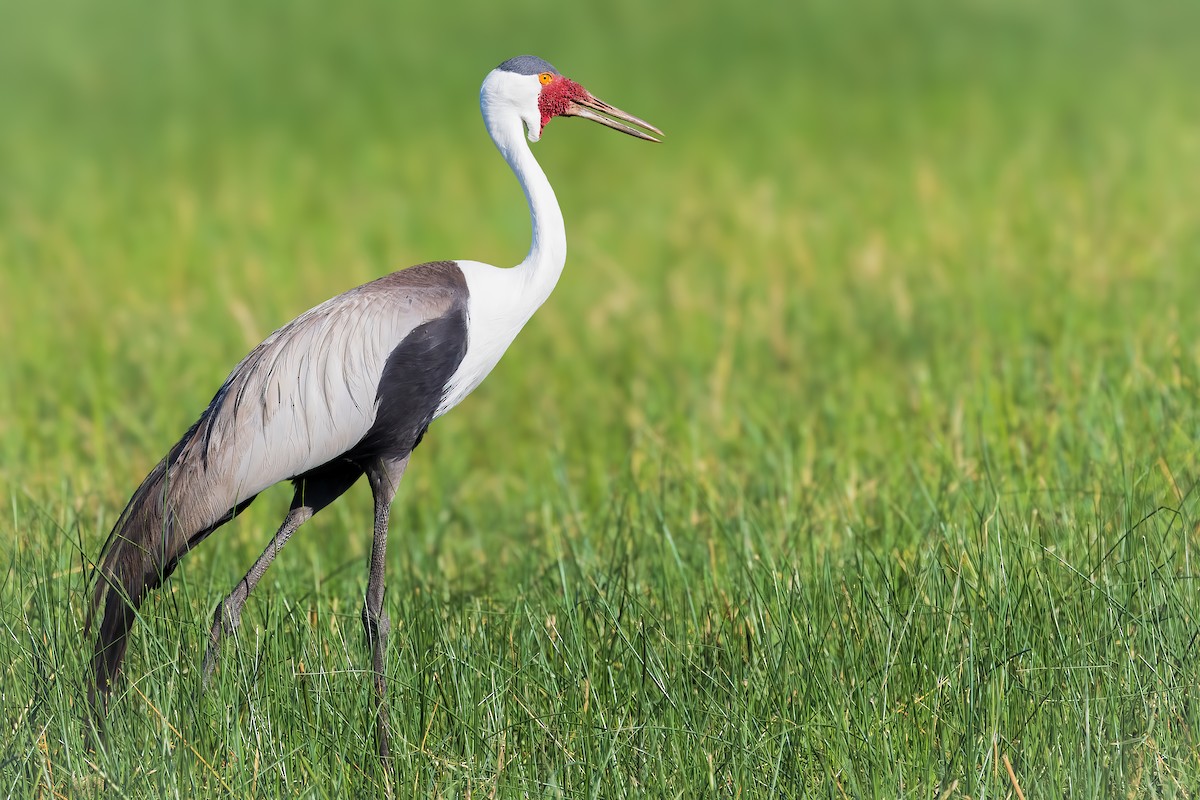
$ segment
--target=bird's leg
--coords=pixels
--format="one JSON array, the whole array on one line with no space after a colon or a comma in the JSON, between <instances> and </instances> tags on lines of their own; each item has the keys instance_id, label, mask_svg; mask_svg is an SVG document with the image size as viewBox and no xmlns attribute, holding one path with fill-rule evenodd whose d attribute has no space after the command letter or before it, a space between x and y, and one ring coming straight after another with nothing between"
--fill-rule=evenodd
<instances>
[{"instance_id":1,"label":"bird's leg","mask_svg":"<svg viewBox=\"0 0 1200 800\"><path fill-rule=\"evenodd\" d=\"M365 470L373 492L375 517L368 586L363 613L363 623L368 643L372 651L373 678L376 701L376 731L379 756L386 763L390 758L390 739L386 697L385 668L385 655L390 621L383 604L385 587L385 561L390 507L409 460L408 456L398 460L381 460Z\"/></svg>"},{"instance_id":2,"label":"bird's leg","mask_svg":"<svg viewBox=\"0 0 1200 800\"><path fill-rule=\"evenodd\" d=\"M362 474L362 468L348 462L332 462L297 479L293 500L288 514L274 537L243 579L216 609L207 649L203 664L203 684L207 687L217 661L221 639L235 631L239 624L241 611L248 597L284 545L300 526L352 486Z\"/></svg>"},{"instance_id":3,"label":"bird's leg","mask_svg":"<svg viewBox=\"0 0 1200 800\"><path fill-rule=\"evenodd\" d=\"M245 602L276 556L294 532L314 514L313 509L307 505L294 505L274 537L246 575L239 582L231 593L217 606L203 663L203 686L207 688L218 659L221 639L226 635L232 635L240 624L240 615Z\"/></svg>"}]
</instances>

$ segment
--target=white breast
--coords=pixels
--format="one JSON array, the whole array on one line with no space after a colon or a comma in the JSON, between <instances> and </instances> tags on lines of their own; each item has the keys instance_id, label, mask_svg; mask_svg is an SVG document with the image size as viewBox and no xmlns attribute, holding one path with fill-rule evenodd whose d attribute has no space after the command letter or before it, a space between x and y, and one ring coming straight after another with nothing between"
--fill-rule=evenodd
<instances>
[{"instance_id":1,"label":"white breast","mask_svg":"<svg viewBox=\"0 0 1200 800\"><path fill-rule=\"evenodd\" d=\"M445 398L437 410L436 416L441 416L459 403L480 384L496 365L522 328L546 298L553 286L544 287L528 284L529 273L521 267L501 268L475 261L457 261L458 265L464 274L469 292L468 311L469 316L467 353L449 382Z\"/></svg>"}]
</instances>

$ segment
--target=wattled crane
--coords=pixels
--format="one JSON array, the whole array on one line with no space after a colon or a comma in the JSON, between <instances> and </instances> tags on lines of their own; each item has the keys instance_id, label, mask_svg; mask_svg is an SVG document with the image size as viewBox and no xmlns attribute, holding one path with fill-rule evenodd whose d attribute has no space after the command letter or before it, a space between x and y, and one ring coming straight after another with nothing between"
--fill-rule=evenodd
<instances>
[{"instance_id":1,"label":"wattled crane","mask_svg":"<svg viewBox=\"0 0 1200 800\"><path fill-rule=\"evenodd\" d=\"M412 454L432 421L460 403L489 373L556 284L566 260L564 221L554 193L527 142L538 142L547 123L556 116L578 116L645 140L658 141L659 129L599 100L539 57L520 56L504 62L488 74L480 90L480 106L488 132L525 191L532 223L532 244L526 259L512 269L466 260L425 263L399 271L343 293L306 312L270 335L236 366L196 422L142 482L119 517L102 550L87 628L98 622L89 699L95 715L104 714L138 609L149 592L164 583L186 553L246 508L264 489L286 480L295 486L290 510L263 553L216 610L203 665L205 683L215 668L222 639L237 629L244 604L276 555L300 526L366 474L374 499L374 526L363 622L372 657L379 755L389 757L384 660L390 622L384 606L384 568L390 506Z\"/></svg>"}]
</instances>

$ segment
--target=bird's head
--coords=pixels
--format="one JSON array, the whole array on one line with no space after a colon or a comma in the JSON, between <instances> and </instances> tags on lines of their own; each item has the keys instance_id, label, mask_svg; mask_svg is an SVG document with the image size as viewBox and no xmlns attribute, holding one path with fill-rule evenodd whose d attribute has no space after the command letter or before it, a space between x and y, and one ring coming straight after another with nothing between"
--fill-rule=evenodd
<instances>
[{"instance_id":1,"label":"bird's head","mask_svg":"<svg viewBox=\"0 0 1200 800\"><path fill-rule=\"evenodd\" d=\"M485 115L506 110L517 114L524 124L529 141L537 143L546 124L556 116L573 116L585 118L638 138L658 142L662 132L648 123L596 98L579 84L563 76L549 63L535 56L525 55L506 60L489 74L482 85L480 99Z\"/></svg>"}]
</instances>

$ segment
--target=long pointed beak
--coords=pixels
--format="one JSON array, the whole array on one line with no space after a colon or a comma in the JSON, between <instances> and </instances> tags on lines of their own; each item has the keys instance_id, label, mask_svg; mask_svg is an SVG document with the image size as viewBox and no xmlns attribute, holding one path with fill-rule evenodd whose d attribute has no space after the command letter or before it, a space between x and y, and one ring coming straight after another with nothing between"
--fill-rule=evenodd
<instances>
[{"instance_id":1,"label":"long pointed beak","mask_svg":"<svg viewBox=\"0 0 1200 800\"><path fill-rule=\"evenodd\" d=\"M593 121L634 137L653 142L660 142L663 133L654 126L590 95L585 98L572 100L562 116L576 116ZM639 128L657 135L653 136Z\"/></svg>"}]
</instances>

